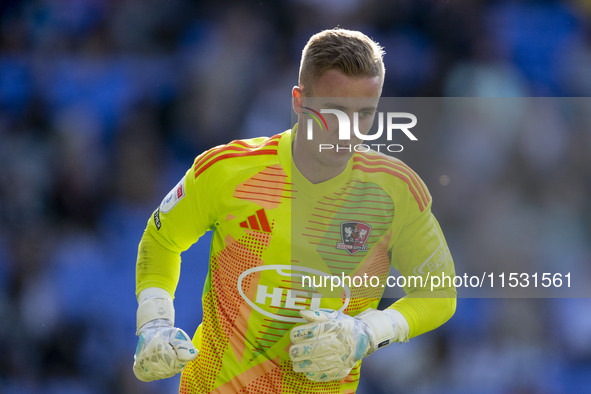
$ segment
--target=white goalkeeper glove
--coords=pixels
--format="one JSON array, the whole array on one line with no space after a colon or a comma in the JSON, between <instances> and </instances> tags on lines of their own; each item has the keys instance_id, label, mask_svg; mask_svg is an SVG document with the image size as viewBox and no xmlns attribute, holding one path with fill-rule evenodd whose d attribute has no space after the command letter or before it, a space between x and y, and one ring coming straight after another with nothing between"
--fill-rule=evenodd
<instances>
[{"instance_id":1,"label":"white goalkeeper glove","mask_svg":"<svg viewBox=\"0 0 591 394\"><path fill-rule=\"evenodd\" d=\"M187 363L195 359L198 353L187 334L183 330L174 327L174 309L171 296L165 290L158 288L149 288L141 291L138 297L139 304L137 312L137 334L139 338L134 359L133 371L138 379L145 382L172 377L183 369Z\"/></svg>"},{"instance_id":2,"label":"white goalkeeper glove","mask_svg":"<svg viewBox=\"0 0 591 394\"><path fill-rule=\"evenodd\" d=\"M295 372L303 372L309 380L320 382L339 380L347 376L358 361L382 347L394 342L408 342L409 328L407 321L398 311L391 309L383 311L369 309L354 317L348 316L339 311L329 310L305 310L300 312L301 316L309 322L291 329L291 339L293 343L290 348L289 353Z\"/></svg>"}]
</instances>

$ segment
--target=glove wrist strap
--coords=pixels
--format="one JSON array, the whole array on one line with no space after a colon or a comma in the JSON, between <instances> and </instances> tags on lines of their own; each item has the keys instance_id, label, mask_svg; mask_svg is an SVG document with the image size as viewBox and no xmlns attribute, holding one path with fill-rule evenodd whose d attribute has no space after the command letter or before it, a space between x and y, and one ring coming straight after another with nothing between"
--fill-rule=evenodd
<instances>
[{"instance_id":1,"label":"glove wrist strap","mask_svg":"<svg viewBox=\"0 0 591 394\"><path fill-rule=\"evenodd\" d=\"M149 322L156 319L165 319L170 321L174 326L174 308L172 298L168 292L159 288L147 288L139 293L138 298L139 305L137 311L137 331L139 332L144 325Z\"/></svg>"},{"instance_id":2,"label":"glove wrist strap","mask_svg":"<svg viewBox=\"0 0 591 394\"><path fill-rule=\"evenodd\" d=\"M398 311L394 309L387 309L383 311L390 319L395 328L396 333L396 337L394 339L395 342L408 342L409 338L409 334L410 330L408 322L404 316Z\"/></svg>"},{"instance_id":3,"label":"glove wrist strap","mask_svg":"<svg viewBox=\"0 0 591 394\"><path fill-rule=\"evenodd\" d=\"M406 319L397 311L392 309L388 309L384 311L380 311L372 309L369 309L356 316L356 318L362 320L369 326L370 346L367 354L371 354L378 349L386 346L394 342L404 342L408 341L409 328Z\"/></svg>"}]
</instances>

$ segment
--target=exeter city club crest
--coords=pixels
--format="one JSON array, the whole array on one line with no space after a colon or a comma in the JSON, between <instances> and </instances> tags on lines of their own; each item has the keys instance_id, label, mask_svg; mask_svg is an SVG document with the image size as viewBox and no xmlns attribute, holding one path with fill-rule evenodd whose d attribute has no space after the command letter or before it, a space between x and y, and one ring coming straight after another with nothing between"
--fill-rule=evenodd
<instances>
[{"instance_id":1,"label":"exeter city club crest","mask_svg":"<svg viewBox=\"0 0 591 394\"><path fill-rule=\"evenodd\" d=\"M368 246L366 243L372 227L365 223L356 221L350 221L341 223L341 236L342 242L338 242L336 246L337 249L346 250L351 255L352 255L360 251L368 251Z\"/></svg>"}]
</instances>

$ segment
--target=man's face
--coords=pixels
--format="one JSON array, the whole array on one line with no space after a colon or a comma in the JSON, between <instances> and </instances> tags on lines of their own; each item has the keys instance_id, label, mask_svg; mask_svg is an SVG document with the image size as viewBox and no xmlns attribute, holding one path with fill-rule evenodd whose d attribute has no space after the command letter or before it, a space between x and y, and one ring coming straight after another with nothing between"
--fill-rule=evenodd
<instances>
[{"instance_id":1,"label":"man's face","mask_svg":"<svg viewBox=\"0 0 591 394\"><path fill-rule=\"evenodd\" d=\"M323 74L309 90L309 96L302 97L302 105L319 113L323 109L334 109L342 111L348 115L351 127L349 140L339 140L339 124L336 115L327 113L322 115L327 125L320 121L322 127L312 120L313 128L312 139L308 139L308 119L312 119L309 115L301 115L298 133L298 140L310 158L315 159L325 166L341 168L346 164L354 152L354 146L363 142L353 133L354 119L354 113L358 113L358 130L363 134L368 134L374 119L383 83L382 76L370 77L349 77L336 70L329 70ZM314 112L306 109L302 112L314 113Z\"/></svg>"}]
</instances>

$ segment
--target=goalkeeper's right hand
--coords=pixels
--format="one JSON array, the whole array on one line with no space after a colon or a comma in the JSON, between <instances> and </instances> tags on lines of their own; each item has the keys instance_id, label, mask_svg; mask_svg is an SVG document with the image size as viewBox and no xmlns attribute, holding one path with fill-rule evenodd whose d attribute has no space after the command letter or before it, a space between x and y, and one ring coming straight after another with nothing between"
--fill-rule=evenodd
<instances>
[{"instance_id":1,"label":"goalkeeper's right hand","mask_svg":"<svg viewBox=\"0 0 591 394\"><path fill-rule=\"evenodd\" d=\"M137 334L139 338L134 359L133 369L137 378L142 381L149 381L171 377L181 371L187 363L195 359L198 353L187 334L183 330L174 327L174 309L171 296L165 290L158 288L149 288L142 291L138 296L139 306L137 312Z\"/></svg>"}]
</instances>

